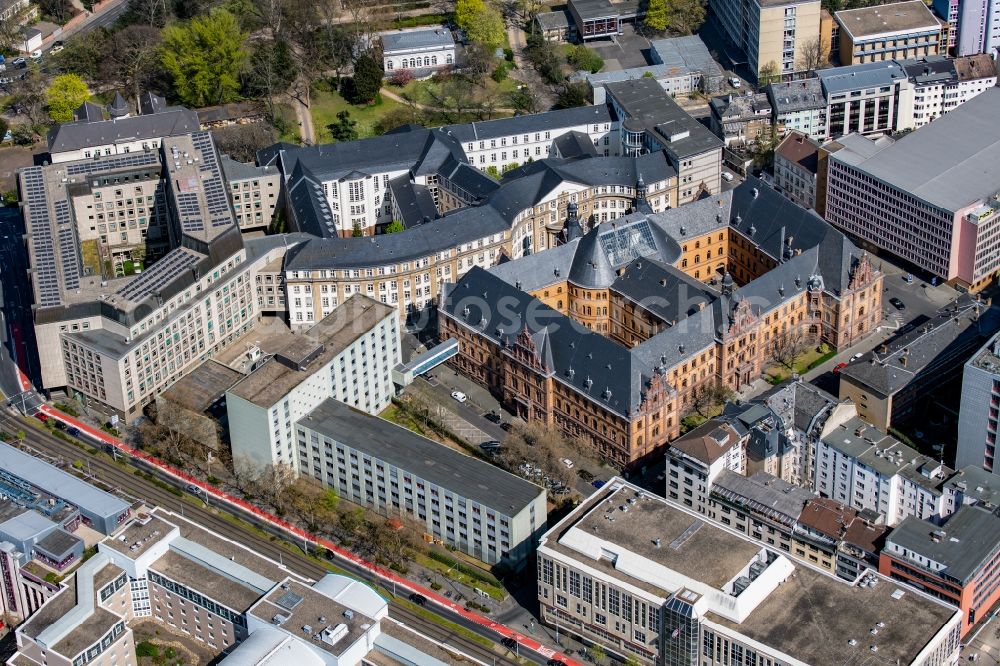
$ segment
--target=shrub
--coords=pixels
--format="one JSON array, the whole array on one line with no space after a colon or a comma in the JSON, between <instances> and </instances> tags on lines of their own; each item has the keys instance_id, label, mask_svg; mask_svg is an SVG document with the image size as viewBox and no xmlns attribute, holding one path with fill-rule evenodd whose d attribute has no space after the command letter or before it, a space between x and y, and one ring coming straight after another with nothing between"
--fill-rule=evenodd
<instances>
[{"instance_id":1,"label":"shrub","mask_svg":"<svg viewBox=\"0 0 1000 666\"><path fill-rule=\"evenodd\" d=\"M137 644L135 649L137 658L147 657L155 659L160 655L157 646L145 641Z\"/></svg>"},{"instance_id":2,"label":"shrub","mask_svg":"<svg viewBox=\"0 0 1000 666\"><path fill-rule=\"evenodd\" d=\"M415 79L412 70L408 69L397 69L399 70L394 70L390 78L390 83L395 86L400 87L404 87Z\"/></svg>"},{"instance_id":3,"label":"shrub","mask_svg":"<svg viewBox=\"0 0 1000 666\"><path fill-rule=\"evenodd\" d=\"M430 584L430 588L435 591L437 591L441 590L443 586L439 583L433 580Z\"/></svg>"},{"instance_id":4,"label":"shrub","mask_svg":"<svg viewBox=\"0 0 1000 666\"><path fill-rule=\"evenodd\" d=\"M500 83L507 79L508 75L507 68L503 63L495 68L491 74L491 77L495 82Z\"/></svg>"}]
</instances>

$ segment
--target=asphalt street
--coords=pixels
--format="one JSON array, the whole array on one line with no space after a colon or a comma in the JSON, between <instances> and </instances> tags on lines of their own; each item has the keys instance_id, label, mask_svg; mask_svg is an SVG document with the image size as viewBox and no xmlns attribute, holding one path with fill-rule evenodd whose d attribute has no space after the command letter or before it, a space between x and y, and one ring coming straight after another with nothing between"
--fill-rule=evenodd
<instances>
[{"instance_id":1,"label":"asphalt street","mask_svg":"<svg viewBox=\"0 0 1000 666\"><path fill-rule=\"evenodd\" d=\"M28 275L27 258L23 240L24 228L17 208L0 208L0 301L2 305L0 332L2 343L0 350L0 390L10 399L20 396L21 390L15 361L19 359L28 366L27 372L33 380L37 379L37 361L34 357L35 349L31 304L31 291ZM31 402L38 403L37 397L31 395Z\"/></svg>"}]
</instances>

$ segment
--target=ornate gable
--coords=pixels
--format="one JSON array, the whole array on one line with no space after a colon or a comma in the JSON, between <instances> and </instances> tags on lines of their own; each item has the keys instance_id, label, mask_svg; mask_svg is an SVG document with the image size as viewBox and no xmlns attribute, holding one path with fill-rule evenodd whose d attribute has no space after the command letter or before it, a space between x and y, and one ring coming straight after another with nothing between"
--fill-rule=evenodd
<instances>
[{"instance_id":1,"label":"ornate gable","mask_svg":"<svg viewBox=\"0 0 1000 666\"><path fill-rule=\"evenodd\" d=\"M876 271L872 263L868 254L864 253L851 269L848 289L852 291L869 285L875 278Z\"/></svg>"},{"instance_id":2,"label":"ornate gable","mask_svg":"<svg viewBox=\"0 0 1000 666\"><path fill-rule=\"evenodd\" d=\"M727 336L732 337L737 337L746 333L756 326L758 322L758 318L752 311L749 301L745 298L741 298L734 307L729 317L729 328L727 332Z\"/></svg>"}]
</instances>

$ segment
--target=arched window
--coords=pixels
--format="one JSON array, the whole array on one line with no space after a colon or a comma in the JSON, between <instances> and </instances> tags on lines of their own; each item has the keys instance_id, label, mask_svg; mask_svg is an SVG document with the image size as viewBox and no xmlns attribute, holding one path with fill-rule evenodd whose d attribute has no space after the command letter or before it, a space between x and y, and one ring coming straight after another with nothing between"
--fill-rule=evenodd
<instances>
[{"instance_id":1,"label":"arched window","mask_svg":"<svg viewBox=\"0 0 1000 666\"><path fill-rule=\"evenodd\" d=\"M700 255L695 255L694 262L696 264L700 263Z\"/></svg>"},{"instance_id":2,"label":"arched window","mask_svg":"<svg viewBox=\"0 0 1000 666\"><path fill-rule=\"evenodd\" d=\"M393 62L391 59L386 61L386 66L387 70L392 70L393 68Z\"/></svg>"},{"instance_id":3,"label":"arched window","mask_svg":"<svg viewBox=\"0 0 1000 666\"><path fill-rule=\"evenodd\" d=\"M430 63L433 65L437 65L438 63L437 61L438 59L436 55L433 55L431 59L432 62Z\"/></svg>"}]
</instances>

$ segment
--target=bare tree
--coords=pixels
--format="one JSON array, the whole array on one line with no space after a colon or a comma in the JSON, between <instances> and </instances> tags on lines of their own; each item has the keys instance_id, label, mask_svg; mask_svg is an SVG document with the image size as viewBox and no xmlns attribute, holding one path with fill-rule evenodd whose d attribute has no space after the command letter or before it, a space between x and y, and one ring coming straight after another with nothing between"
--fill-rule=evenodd
<instances>
[{"instance_id":1,"label":"bare tree","mask_svg":"<svg viewBox=\"0 0 1000 666\"><path fill-rule=\"evenodd\" d=\"M720 381L712 381L703 383L692 391L692 407L699 415L707 417L712 412L734 396L733 392L730 388Z\"/></svg>"},{"instance_id":2,"label":"bare tree","mask_svg":"<svg viewBox=\"0 0 1000 666\"><path fill-rule=\"evenodd\" d=\"M808 346L807 341L794 329L787 329L775 335L768 345L767 352L770 359L790 370L794 370L795 362Z\"/></svg>"},{"instance_id":3,"label":"bare tree","mask_svg":"<svg viewBox=\"0 0 1000 666\"><path fill-rule=\"evenodd\" d=\"M245 162L251 162L255 160L257 151L271 145L275 142L275 134L274 129L267 121L249 124L229 126L210 130L220 152L230 155L235 160Z\"/></svg>"},{"instance_id":4,"label":"bare tree","mask_svg":"<svg viewBox=\"0 0 1000 666\"><path fill-rule=\"evenodd\" d=\"M102 63L109 75L108 79L128 96L136 99L148 85L159 70L158 50L161 39L159 29L150 25L131 25L113 34L110 39L108 48Z\"/></svg>"},{"instance_id":5,"label":"bare tree","mask_svg":"<svg viewBox=\"0 0 1000 666\"><path fill-rule=\"evenodd\" d=\"M262 475L262 468L246 455L238 455L233 457L231 470L234 487L242 494L248 498L252 497L258 489L258 485Z\"/></svg>"},{"instance_id":6,"label":"bare tree","mask_svg":"<svg viewBox=\"0 0 1000 666\"><path fill-rule=\"evenodd\" d=\"M818 35L805 42L800 50L800 61L799 68L806 71L814 71L829 66L830 46L829 40L820 35Z\"/></svg>"},{"instance_id":7,"label":"bare tree","mask_svg":"<svg viewBox=\"0 0 1000 666\"><path fill-rule=\"evenodd\" d=\"M26 20L30 8L26 6L20 9L14 10L7 18L0 18L0 51L9 52L16 52L18 49L15 45L22 40L21 31L22 26Z\"/></svg>"}]
</instances>

